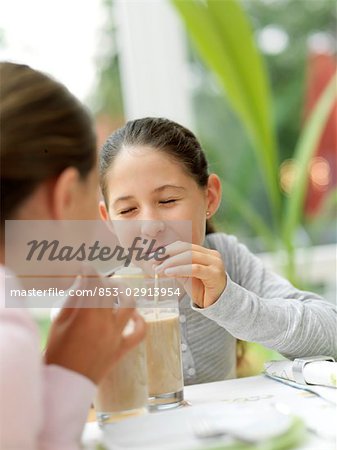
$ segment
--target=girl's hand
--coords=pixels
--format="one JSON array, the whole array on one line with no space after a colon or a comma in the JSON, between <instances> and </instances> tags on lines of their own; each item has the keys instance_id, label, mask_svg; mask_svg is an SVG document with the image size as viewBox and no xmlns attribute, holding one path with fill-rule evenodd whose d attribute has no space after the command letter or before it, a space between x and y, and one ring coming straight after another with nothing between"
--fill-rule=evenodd
<instances>
[{"instance_id":1,"label":"girl's hand","mask_svg":"<svg viewBox=\"0 0 337 450\"><path fill-rule=\"evenodd\" d=\"M181 242L176 242L167 246L165 254L169 257L162 263L155 268L156 273L172 277L180 277L187 292L194 302L201 308L205 308L215 303L222 293L226 286L227 282L227 277L223 261L219 252L215 250L205 248L198 245ZM192 279L192 283L188 282Z\"/></svg>"},{"instance_id":2,"label":"girl's hand","mask_svg":"<svg viewBox=\"0 0 337 450\"><path fill-rule=\"evenodd\" d=\"M114 363L143 339L145 335L145 325L144 321L133 308L124 308L84 307L83 299L71 297L68 305L72 306L63 308L51 326L45 356L46 364L55 364L77 372L89 378L97 385ZM130 318L134 321L134 330L132 334L123 337L123 331ZM97 306L102 305L102 298L97 298ZM95 305L94 298L91 305ZM96 279L95 284L99 284Z\"/></svg>"}]
</instances>

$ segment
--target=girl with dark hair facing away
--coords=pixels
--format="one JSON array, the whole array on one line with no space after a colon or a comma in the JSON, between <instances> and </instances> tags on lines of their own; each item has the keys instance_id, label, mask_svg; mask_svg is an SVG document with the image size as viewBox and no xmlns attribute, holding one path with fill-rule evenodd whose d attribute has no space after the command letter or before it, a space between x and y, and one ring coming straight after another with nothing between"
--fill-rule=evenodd
<instances>
[{"instance_id":1,"label":"girl with dark hair facing away","mask_svg":"<svg viewBox=\"0 0 337 450\"><path fill-rule=\"evenodd\" d=\"M8 450L76 450L80 448L80 437L95 391L95 387L118 359L144 337L144 322L131 307L107 312L104 308L64 308L52 325L44 355L40 354L38 330L30 315L24 298L18 299L19 308L6 308L5 276L14 277L5 266L4 220L84 220L97 218L98 182L96 163L96 142L90 117L84 108L66 88L49 77L24 65L2 62L0 66L1 95L0 108L1 132L1 200L0 287L0 448ZM135 321L134 333L126 337L122 334L124 327L131 317ZM6 252L12 250L6 246Z\"/></svg>"}]
</instances>

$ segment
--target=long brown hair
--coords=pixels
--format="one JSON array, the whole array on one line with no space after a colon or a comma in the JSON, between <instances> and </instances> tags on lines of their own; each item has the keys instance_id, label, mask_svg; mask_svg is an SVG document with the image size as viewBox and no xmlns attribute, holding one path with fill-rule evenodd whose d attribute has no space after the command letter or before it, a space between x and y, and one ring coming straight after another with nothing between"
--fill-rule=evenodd
<instances>
[{"instance_id":1,"label":"long brown hair","mask_svg":"<svg viewBox=\"0 0 337 450\"><path fill-rule=\"evenodd\" d=\"M78 170L83 179L95 165L96 157L96 140L90 116L82 105L65 87L48 76L25 65L6 62L0 62L0 70L1 92L0 113L1 139L0 143L1 153L1 222L12 217L18 207L34 190L41 181L57 176L66 168L71 166Z\"/></svg>"}]
</instances>

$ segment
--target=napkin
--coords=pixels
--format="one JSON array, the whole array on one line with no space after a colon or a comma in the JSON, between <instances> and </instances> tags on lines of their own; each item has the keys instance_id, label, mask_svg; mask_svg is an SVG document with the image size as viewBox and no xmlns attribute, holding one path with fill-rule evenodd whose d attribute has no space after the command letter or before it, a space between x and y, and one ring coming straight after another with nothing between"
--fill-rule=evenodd
<instances>
[{"instance_id":1,"label":"napkin","mask_svg":"<svg viewBox=\"0 0 337 450\"><path fill-rule=\"evenodd\" d=\"M306 364L303 370L303 376L307 384L333 387L337 388L337 363L329 361L313 361ZM295 382L295 379L293 375L293 362L288 360L283 361L269 361L264 364L264 370L265 374L275 377L281 378L290 381Z\"/></svg>"}]
</instances>

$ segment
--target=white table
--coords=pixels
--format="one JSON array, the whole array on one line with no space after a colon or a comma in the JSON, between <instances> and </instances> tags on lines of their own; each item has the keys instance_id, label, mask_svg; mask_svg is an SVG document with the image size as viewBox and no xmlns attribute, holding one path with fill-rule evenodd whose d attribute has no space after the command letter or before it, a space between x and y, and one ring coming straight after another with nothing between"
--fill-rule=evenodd
<instances>
[{"instance_id":1,"label":"white table","mask_svg":"<svg viewBox=\"0 0 337 450\"><path fill-rule=\"evenodd\" d=\"M192 406L219 401L234 403L246 403L251 405L265 402L287 406L290 412L301 417L310 430L307 442L299 447L298 450L336 450L336 428L337 420L336 407L337 403L333 404L307 392L290 387L261 375L256 377L228 380L212 383L188 386L185 387L185 398ZM96 423L88 423L83 434L83 439L88 448L93 448L87 443L98 438L101 432ZM332 402L336 402L337 390L332 388L322 388Z\"/></svg>"}]
</instances>

